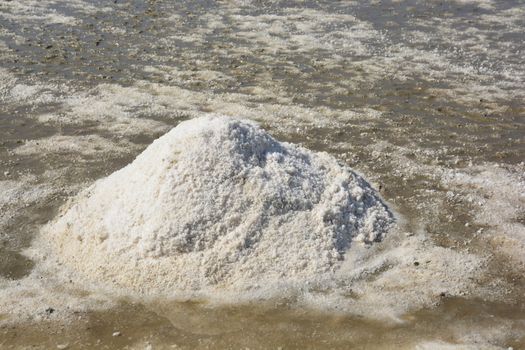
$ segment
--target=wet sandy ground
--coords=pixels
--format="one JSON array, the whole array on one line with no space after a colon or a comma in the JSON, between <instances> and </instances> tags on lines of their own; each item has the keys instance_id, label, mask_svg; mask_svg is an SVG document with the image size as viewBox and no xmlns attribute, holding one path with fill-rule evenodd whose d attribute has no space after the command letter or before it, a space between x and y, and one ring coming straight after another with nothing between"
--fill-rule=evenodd
<instances>
[{"instance_id":1,"label":"wet sandy ground","mask_svg":"<svg viewBox=\"0 0 525 350\"><path fill-rule=\"evenodd\" d=\"M222 309L190 304L164 306L118 301L107 311L82 307L65 312L63 302L28 296L20 312L0 310L0 344L8 348L57 347L90 348L99 341L108 348L134 347L239 348L284 348L413 347L442 342L480 347L524 347L525 324L523 246L525 211L519 191L523 189L525 114L524 44L525 10L521 1L470 1L438 2L411 1L343 2L167 2L38 1L0 2L0 275L4 292L33 276L36 263L23 254L42 225L53 217L64 200L102 176L108 175L131 161L148 143L181 121L207 111L254 118L280 140L296 142L315 150L329 152L367 176L405 219L407 232L422 232L438 246L489 257L482 279L473 283L486 288L483 294L436 298L436 308L411 312L403 317L407 322L394 325L363 319L295 310L283 305L255 305ZM451 181L450 174L464 174L468 180Z\"/></svg>"},{"instance_id":2,"label":"wet sandy ground","mask_svg":"<svg viewBox=\"0 0 525 350\"><path fill-rule=\"evenodd\" d=\"M314 313L304 310L290 309L283 305L254 305L225 308L204 308L196 303L159 304L146 306L124 302L117 308L112 310L77 314L77 319L66 324L58 322L42 322L36 325L21 325L3 326L0 330L5 348L35 348L39 349L60 348L89 349L95 347L105 349L127 348L140 349L151 347L156 349L173 348L191 349L195 348L256 349L285 349L290 348L313 349L325 348L336 349L374 349L443 347L458 342L458 334L474 327L494 327L494 318L508 318L519 320L522 316L522 312L507 306L488 304L480 307L476 301L468 302L464 300L450 299L435 310L406 315L403 323L389 325L376 321L345 316ZM505 344L519 350L525 345L525 338L519 336ZM478 343L472 334L472 348L489 348L488 344ZM511 326L506 331L520 332L522 328ZM436 334L441 334L439 342L432 337ZM160 310L167 307L169 312Z\"/></svg>"}]
</instances>

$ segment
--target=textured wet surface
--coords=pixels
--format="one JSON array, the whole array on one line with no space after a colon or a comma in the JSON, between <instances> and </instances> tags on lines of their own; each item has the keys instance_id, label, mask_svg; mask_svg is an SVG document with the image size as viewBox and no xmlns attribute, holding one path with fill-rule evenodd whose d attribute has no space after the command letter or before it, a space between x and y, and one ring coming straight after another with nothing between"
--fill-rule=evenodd
<instances>
[{"instance_id":1,"label":"textured wet surface","mask_svg":"<svg viewBox=\"0 0 525 350\"><path fill-rule=\"evenodd\" d=\"M475 335L467 333L473 326L493 326L493 318L501 316L519 319L521 315L514 310L490 305L486 316L470 310L480 310L470 303L459 300L451 300L434 312L424 311L408 316L403 324L386 326L380 322L342 316L317 314L299 310L291 310L282 306L240 306L227 309L203 309L196 304L186 303L169 306L170 313L158 311L167 305L148 305L148 309L136 304L122 303L117 310L107 312L77 313L77 319L68 325L54 324L41 324L35 327L17 326L2 327L0 331L5 347L50 348L60 347L89 349L95 346L101 348L126 348L141 349L149 347L156 348L241 348L260 349L297 348L370 349L390 349L394 347L411 348L417 346L429 346L433 343L429 338L429 328L433 328L434 332L442 334L441 343L435 342L434 347L457 341L459 335L464 331L463 338L471 338L476 345ZM505 343L516 348L523 346L523 339L518 337ZM492 330L497 334L498 328L509 327L518 332L512 325L504 324ZM449 315L445 318L436 315ZM453 318L454 326L449 323Z\"/></svg>"}]
</instances>

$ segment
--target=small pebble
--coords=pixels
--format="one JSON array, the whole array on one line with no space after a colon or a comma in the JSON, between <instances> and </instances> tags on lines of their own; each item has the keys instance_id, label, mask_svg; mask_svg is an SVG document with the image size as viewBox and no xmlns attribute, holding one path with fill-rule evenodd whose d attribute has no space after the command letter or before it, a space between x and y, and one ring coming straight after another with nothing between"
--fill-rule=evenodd
<instances>
[{"instance_id":1,"label":"small pebble","mask_svg":"<svg viewBox=\"0 0 525 350\"><path fill-rule=\"evenodd\" d=\"M4 177L5 175L6 177L10 175L10 172L9 171L5 171L4 173Z\"/></svg>"},{"instance_id":2,"label":"small pebble","mask_svg":"<svg viewBox=\"0 0 525 350\"><path fill-rule=\"evenodd\" d=\"M115 331L117 332L113 332L112 336L115 337L121 336L121 332L119 331Z\"/></svg>"},{"instance_id":3,"label":"small pebble","mask_svg":"<svg viewBox=\"0 0 525 350\"><path fill-rule=\"evenodd\" d=\"M63 350L68 348L70 346L67 344L59 344L58 346L57 344L57 349Z\"/></svg>"}]
</instances>

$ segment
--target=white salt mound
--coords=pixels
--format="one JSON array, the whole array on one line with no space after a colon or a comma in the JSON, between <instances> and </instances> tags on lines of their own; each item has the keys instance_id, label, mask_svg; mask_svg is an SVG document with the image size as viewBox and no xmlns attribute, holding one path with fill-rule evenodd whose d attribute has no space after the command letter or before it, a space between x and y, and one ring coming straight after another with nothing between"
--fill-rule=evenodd
<instances>
[{"instance_id":1,"label":"white salt mound","mask_svg":"<svg viewBox=\"0 0 525 350\"><path fill-rule=\"evenodd\" d=\"M380 241L394 218L370 185L349 168L340 164L328 154L312 152L292 144L278 142L254 123L216 116L208 116L184 122L154 142L128 166L96 182L70 201L56 221L45 227L42 236L58 254L59 260L93 280L111 282L137 292L169 293L210 289L236 291L249 289L259 285L285 280L294 283L303 283L336 271L355 241L370 243Z\"/></svg>"}]
</instances>

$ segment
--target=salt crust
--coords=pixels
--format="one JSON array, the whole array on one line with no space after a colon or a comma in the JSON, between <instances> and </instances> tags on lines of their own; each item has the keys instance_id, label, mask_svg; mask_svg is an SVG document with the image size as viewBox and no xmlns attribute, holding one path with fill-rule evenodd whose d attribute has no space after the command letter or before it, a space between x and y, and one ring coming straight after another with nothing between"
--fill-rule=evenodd
<instances>
[{"instance_id":1,"label":"salt crust","mask_svg":"<svg viewBox=\"0 0 525 350\"><path fill-rule=\"evenodd\" d=\"M294 283L301 283L335 271L355 241L370 243L381 240L393 220L393 216L375 192L364 179L325 153L315 153L291 144L278 142L254 123L218 116L208 116L184 122L154 142L128 166L97 182L82 192L67 205L57 220L43 229L42 235L63 262L94 280L111 282L138 292L170 294L180 290L198 290L210 287L231 290L250 289L262 283L280 282L284 279Z\"/></svg>"}]
</instances>

